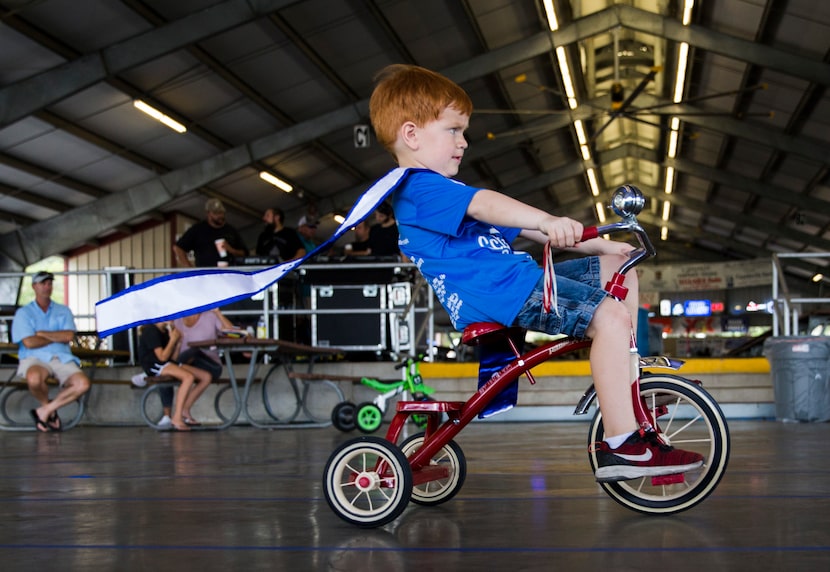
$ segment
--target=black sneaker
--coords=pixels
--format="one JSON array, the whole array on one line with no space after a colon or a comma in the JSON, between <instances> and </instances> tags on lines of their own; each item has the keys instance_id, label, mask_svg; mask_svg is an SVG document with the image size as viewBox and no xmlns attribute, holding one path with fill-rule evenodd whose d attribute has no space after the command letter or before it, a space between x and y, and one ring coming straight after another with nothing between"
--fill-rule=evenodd
<instances>
[{"instance_id":1,"label":"black sneaker","mask_svg":"<svg viewBox=\"0 0 830 572\"><path fill-rule=\"evenodd\" d=\"M655 431L641 431L634 432L618 449L611 449L605 441L599 443L594 450L597 461L595 477L598 482L610 482L648 477L682 473L702 467L704 460L703 456L697 453L673 448L661 442Z\"/></svg>"}]
</instances>

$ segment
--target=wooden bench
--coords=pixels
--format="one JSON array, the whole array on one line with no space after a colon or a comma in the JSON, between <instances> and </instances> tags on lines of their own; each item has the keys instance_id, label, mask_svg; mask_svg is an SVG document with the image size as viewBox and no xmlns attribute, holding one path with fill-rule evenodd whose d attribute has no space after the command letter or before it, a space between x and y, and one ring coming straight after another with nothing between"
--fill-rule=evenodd
<instances>
[{"instance_id":1,"label":"wooden bench","mask_svg":"<svg viewBox=\"0 0 830 572\"><path fill-rule=\"evenodd\" d=\"M146 390L146 386L170 384L171 386L174 386L181 382L172 376L162 375L161 376L147 376L145 377L146 386L137 386L131 382L129 382L132 388ZM211 384L230 384L230 379L227 378L220 378L220 379L212 381ZM124 382L127 383L127 381Z\"/></svg>"},{"instance_id":2,"label":"wooden bench","mask_svg":"<svg viewBox=\"0 0 830 572\"><path fill-rule=\"evenodd\" d=\"M0 416L3 420L0 430L12 431L35 430L32 418L27 414L23 420L15 419L11 416L8 407L13 395L18 395L22 392L29 396L29 391L27 382L21 378L0 383ZM78 425L86 410L88 392L73 403L63 407L60 411L64 414L61 418L62 431L68 430ZM46 384L52 389L57 389L59 385L55 378L49 377Z\"/></svg>"},{"instance_id":3,"label":"wooden bench","mask_svg":"<svg viewBox=\"0 0 830 572\"><path fill-rule=\"evenodd\" d=\"M287 372L287 376L290 378L306 381L322 381L326 380L331 381L338 381L351 382L358 385L361 381L362 377L358 376L349 376L324 373L312 373L296 372L292 370Z\"/></svg>"}]
</instances>

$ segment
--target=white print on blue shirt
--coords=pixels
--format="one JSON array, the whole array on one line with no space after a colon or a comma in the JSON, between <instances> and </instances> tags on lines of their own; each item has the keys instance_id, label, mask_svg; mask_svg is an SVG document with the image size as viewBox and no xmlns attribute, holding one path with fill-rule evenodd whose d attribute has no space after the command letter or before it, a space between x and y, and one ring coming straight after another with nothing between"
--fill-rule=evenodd
<instances>
[{"instance_id":1,"label":"white print on blue shirt","mask_svg":"<svg viewBox=\"0 0 830 572\"><path fill-rule=\"evenodd\" d=\"M494 251L500 252L504 254L510 254L512 251L511 245L507 242L497 228L491 227L489 231L490 235L480 235L478 238L478 246L481 248L485 248Z\"/></svg>"},{"instance_id":2,"label":"white print on blue shirt","mask_svg":"<svg viewBox=\"0 0 830 572\"><path fill-rule=\"evenodd\" d=\"M457 322L463 302L457 293L453 293L447 297L446 283L446 274L442 273L432 279L430 285L439 301L448 313L453 326ZM421 259L418 264L419 268L423 260Z\"/></svg>"}]
</instances>

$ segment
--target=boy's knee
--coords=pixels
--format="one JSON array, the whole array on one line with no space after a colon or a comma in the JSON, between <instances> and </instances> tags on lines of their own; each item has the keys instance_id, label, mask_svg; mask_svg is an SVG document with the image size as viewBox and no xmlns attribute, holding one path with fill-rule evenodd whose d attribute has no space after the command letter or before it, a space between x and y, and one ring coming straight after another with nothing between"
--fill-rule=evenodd
<instances>
[{"instance_id":1,"label":"boy's knee","mask_svg":"<svg viewBox=\"0 0 830 572\"><path fill-rule=\"evenodd\" d=\"M606 298L596 309L592 323L597 329L616 328L630 328L631 322L631 317L629 311L623 303L611 298Z\"/></svg>"}]
</instances>

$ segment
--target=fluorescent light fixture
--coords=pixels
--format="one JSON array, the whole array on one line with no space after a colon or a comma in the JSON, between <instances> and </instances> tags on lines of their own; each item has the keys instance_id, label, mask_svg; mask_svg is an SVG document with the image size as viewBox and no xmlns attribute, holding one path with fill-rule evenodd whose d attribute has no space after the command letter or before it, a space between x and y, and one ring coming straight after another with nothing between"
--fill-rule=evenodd
<instances>
[{"instance_id":1,"label":"fluorescent light fixture","mask_svg":"<svg viewBox=\"0 0 830 572\"><path fill-rule=\"evenodd\" d=\"M588 161L591 157L590 149L587 144L588 142L585 132L582 120L574 120L574 128L575 128L583 159L583 160Z\"/></svg>"},{"instance_id":2,"label":"fluorescent light fixture","mask_svg":"<svg viewBox=\"0 0 830 572\"><path fill-rule=\"evenodd\" d=\"M678 140L679 134L677 130L671 130L669 136L669 140L667 154L669 158L674 158L677 152Z\"/></svg>"},{"instance_id":3,"label":"fluorescent light fixture","mask_svg":"<svg viewBox=\"0 0 830 572\"><path fill-rule=\"evenodd\" d=\"M674 131L678 131L680 126L680 121L679 117L672 117L671 122L670 128Z\"/></svg>"},{"instance_id":4,"label":"fluorescent light fixture","mask_svg":"<svg viewBox=\"0 0 830 572\"><path fill-rule=\"evenodd\" d=\"M811 280L814 282L818 282L824 279L824 275L822 273L818 273L814 275Z\"/></svg>"},{"instance_id":5,"label":"fluorescent light fixture","mask_svg":"<svg viewBox=\"0 0 830 572\"><path fill-rule=\"evenodd\" d=\"M558 28L558 20L554 8L553 4L553 0L543 0L543 3L549 27L551 31L556 31Z\"/></svg>"},{"instance_id":6,"label":"fluorescent light fixture","mask_svg":"<svg viewBox=\"0 0 830 572\"><path fill-rule=\"evenodd\" d=\"M595 205L598 217L600 223L604 223L606 221L605 210L603 203L597 201L596 205Z\"/></svg>"},{"instance_id":7,"label":"fluorescent light fixture","mask_svg":"<svg viewBox=\"0 0 830 572\"><path fill-rule=\"evenodd\" d=\"M670 123L670 129L669 142L667 152L667 157L672 158L676 157L679 139L679 135L680 119L677 117L672 117Z\"/></svg>"},{"instance_id":8,"label":"fluorescent light fixture","mask_svg":"<svg viewBox=\"0 0 830 572\"><path fill-rule=\"evenodd\" d=\"M685 82L685 78L688 61L689 51L689 43L683 42L679 45L678 58L677 73L674 91L673 100L674 103L679 103L682 99Z\"/></svg>"},{"instance_id":9,"label":"fluorescent light fixture","mask_svg":"<svg viewBox=\"0 0 830 572\"><path fill-rule=\"evenodd\" d=\"M563 83L569 106L571 109L575 109L578 105L570 72L564 47L561 46L556 48L557 59L563 79Z\"/></svg>"},{"instance_id":10,"label":"fluorescent light fixture","mask_svg":"<svg viewBox=\"0 0 830 572\"><path fill-rule=\"evenodd\" d=\"M158 121L160 122L169 128L179 133L186 133L186 127L180 123L174 120L160 111L141 100L134 100L134 107Z\"/></svg>"},{"instance_id":11,"label":"fluorescent light fixture","mask_svg":"<svg viewBox=\"0 0 830 572\"><path fill-rule=\"evenodd\" d=\"M581 145L580 148L582 155L583 160L587 161L590 160L591 156L590 150L587 145Z\"/></svg>"},{"instance_id":12,"label":"fluorescent light fixture","mask_svg":"<svg viewBox=\"0 0 830 572\"><path fill-rule=\"evenodd\" d=\"M673 94L673 103L680 103L683 96L687 71L689 54L689 44L683 41L678 48L677 72ZM678 152L680 119L672 116L670 123L670 130L667 152L667 158L675 158ZM690 23L695 0L684 0L683 7L682 24L687 27ZM669 165L666 169L665 190L666 195L673 193L675 170ZM663 211L663 220L668 222L670 213L670 203L666 200ZM666 241L668 234L668 227L661 227L661 239Z\"/></svg>"},{"instance_id":13,"label":"fluorescent light fixture","mask_svg":"<svg viewBox=\"0 0 830 572\"><path fill-rule=\"evenodd\" d=\"M341 214L335 214L334 213L333 218L336 223L341 224L346 221L345 220L345 216Z\"/></svg>"},{"instance_id":14,"label":"fluorescent light fixture","mask_svg":"<svg viewBox=\"0 0 830 572\"><path fill-rule=\"evenodd\" d=\"M694 0L685 0L683 12L682 22L684 26L688 26L691 21L692 12L694 5Z\"/></svg>"},{"instance_id":15,"label":"fluorescent light fixture","mask_svg":"<svg viewBox=\"0 0 830 572\"><path fill-rule=\"evenodd\" d=\"M574 126L576 131L579 144L583 146L587 145L587 138L584 129L583 122L580 120L574 120Z\"/></svg>"},{"instance_id":16,"label":"fluorescent light fixture","mask_svg":"<svg viewBox=\"0 0 830 572\"><path fill-rule=\"evenodd\" d=\"M275 186L281 190L287 193L291 192L293 190L293 186L279 178L270 173L266 171L262 171L259 175L261 179Z\"/></svg>"},{"instance_id":17,"label":"fluorescent light fixture","mask_svg":"<svg viewBox=\"0 0 830 572\"><path fill-rule=\"evenodd\" d=\"M595 172L593 168L589 168L587 171L587 175L589 182L590 189L593 196L599 196L599 190Z\"/></svg>"}]
</instances>

